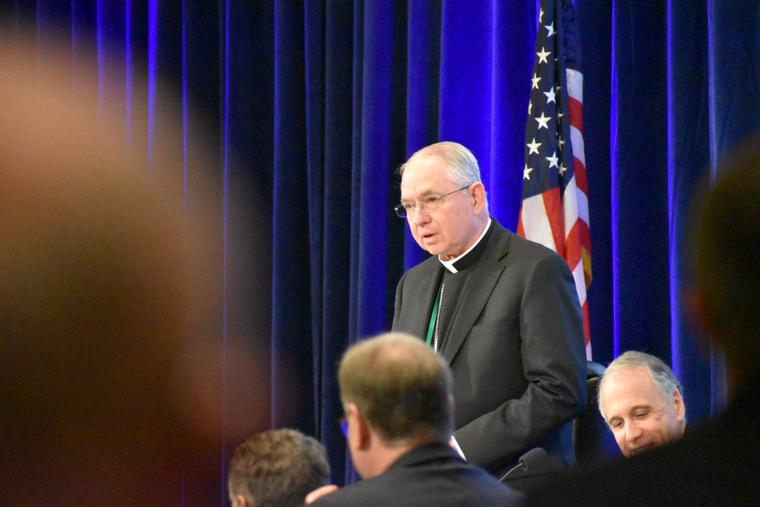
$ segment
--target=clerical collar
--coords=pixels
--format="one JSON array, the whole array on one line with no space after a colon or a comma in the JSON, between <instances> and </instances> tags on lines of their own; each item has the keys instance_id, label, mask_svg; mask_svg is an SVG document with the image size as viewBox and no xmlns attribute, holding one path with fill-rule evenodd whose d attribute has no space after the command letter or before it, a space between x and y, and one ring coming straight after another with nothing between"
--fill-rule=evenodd
<instances>
[{"instance_id":1,"label":"clerical collar","mask_svg":"<svg viewBox=\"0 0 760 507\"><path fill-rule=\"evenodd\" d=\"M492 219L489 217L487 224L477 241L461 255L451 260L442 260L440 256L438 258L441 263L449 272L454 273L467 268L476 262L485 247L486 243L484 239L492 228Z\"/></svg>"}]
</instances>

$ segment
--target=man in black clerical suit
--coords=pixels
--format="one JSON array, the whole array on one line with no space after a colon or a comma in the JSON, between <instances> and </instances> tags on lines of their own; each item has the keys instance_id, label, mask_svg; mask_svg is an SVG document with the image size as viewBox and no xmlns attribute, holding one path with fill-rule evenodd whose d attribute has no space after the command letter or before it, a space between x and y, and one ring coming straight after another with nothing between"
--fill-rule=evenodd
<instances>
[{"instance_id":1,"label":"man in black clerical suit","mask_svg":"<svg viewBox=\"0 0 760 507\"><path fill-rule=\"evenodd\" d=\"M514 506L520 497L481 469L464 463L448 443L452 427L451 373L442 359L415 337L402 333L390 333L358 343L346 353L339 367L339 385L346 418L348 445L353 463L363 480L320 498L314 506L392 506L396 507L426 505L443 506Z\"/></svg>"},{"instance_id":2,"label":"man in black clerical suit","mask_svg":"<svg viewBox=\"0 0 760 507\"><path fill-rule=\"evenodd\" d=\"M725 411L715 419L703 425L691 425L682 439L611 464L586 474L555 479L553 488L545 488L541 495L531 500L531 505L585 506L590 505L747 506L756 506L760 500L760 474L757 467L760 460L760 300L760 271L756 268L760 253L760 139L719 164L717 173L722 175L714 188L701 205L696 237L696 286L693 298L694 314L715 345L725 353L729 392L729 403Z\"/></svg>"},{"instance_id":3,"label":"man in black clerical suit","mask_svg":"<svg viewBox=\"0 0 760 507\"><path fill-rule=\"evenodd\" d=\"M563 259L545 247L514 235L489 217L486 192L481 180L477 161L469 150L458 143L442 142L420 149L401 168L401 203L396 207L397 215L406 218L415 241L433 256L404 274L397 286L393 328L420 337L445 358L453 373L456 406L453 444L469 462L482 466L497 475L509 467L524 451L539 446L570 463L574 462L570 422L586 405L584 342L580 307L571 272Z\"/></svg>"}]
</instances>

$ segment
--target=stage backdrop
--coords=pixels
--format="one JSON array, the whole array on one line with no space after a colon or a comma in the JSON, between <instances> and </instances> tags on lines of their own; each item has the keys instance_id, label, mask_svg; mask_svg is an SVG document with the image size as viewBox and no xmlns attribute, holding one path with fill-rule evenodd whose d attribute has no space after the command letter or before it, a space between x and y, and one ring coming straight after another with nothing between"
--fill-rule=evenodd
<instances>
[{"instance_id":1,"label":"stage backdrop","mask_svg":"<svg viewBox=\"0 0 760 507\"><path fill-rule=\"evenodd\" d=\"M182 116L175 119L183 132L212 131L219 164L207 168L219 182L220 244L230 258L254 258L271 266L271 277L252 276L244 263L225 263L220 273L224 291L208 295L223 303L218 325L224 340L243 336L257 344L271 382L259 389L271 412L260 415L274 427L296 427L321 439L329 449L335 481L342 483L349 472L338 419L342 413L335 376L337 362L348 344L390 327L394 287L402 271L425 258L391 208L399 199L399 179L393 172L413 151L436 140L455 140L468 146L479 160L493 216L514 231L520 204L525 126L539 7L535 0L358 1L128 0L3 0L3 37L31 29L39 36L57 31L76 59L92 54L100 64L98 76L75 75L77 79L98 79L102 89L148 93L148 111L125 110L126 122L147 122L162 105L155 98L167 90L182 100ZM593 279L588 296L594 359L605 364L626 349L652 352L670 363L684 384L689 421L698 421L719 408L724 400L724 373L719 355L708 348L701 354L683 304L690 284L688 218L700 178L713 179L717 158L759 126L760 12L757 2L678 1L646 2L575 0L583 63L585 157L588 170ZM225 467L235 443L221 435L215 501L225 505ZM149 143L184 141L164 138L149 128ZM185 504L207 504L209 500L183 495ZM184 178L185 192L192 194L193 180ZM104 90L100 100L105 110L110 99ZM185 157L193 157L193 146L183 146ZM235 377L222 384L234 389ZM263 227L272 234L251 234Z\"/></svg>"}]
</instances>

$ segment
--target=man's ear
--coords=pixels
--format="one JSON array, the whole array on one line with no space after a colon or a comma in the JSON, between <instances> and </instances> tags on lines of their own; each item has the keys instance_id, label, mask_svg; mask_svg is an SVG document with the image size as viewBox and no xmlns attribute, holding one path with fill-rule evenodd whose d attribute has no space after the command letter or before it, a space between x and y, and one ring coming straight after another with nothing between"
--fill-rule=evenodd
<instances>
[{"instance_id":1,"label":"man's ear","mask_svg":"<svg viewBox=\"0 0 760 507\"><path fill-rule=\"evenodd\" d=\"M370 427L368 422L355 404L350 403L348 407L349 416L353 418L354 422L354 427L349 432L355 431L355 443L358 449L361 450L367 449L370 445L371 437Z\"/></svg>"},{"instance_id":2,"label":"man's ear","mask_svg":"<svg viewBox=\"0 0 760 507\"><path fill-rule=\"evenodd\" d=\"M480 182L476 182L471 185L469 189L469 193L473 201L473 206L475 213L479 214L485 208L486 192L484 185Z\"/></svg>"},{"instance_id":3,"label":"man's ear","mask_svg":"<svg viewBox=\"0 0 760 507\"><path fill-rule=\"evenodd\" d=\"M683 421L685 418L685 405L681 394L678 389L674 389L673 392L674 405L676 412L679 421Z\"/></svg>"}]
</instances>

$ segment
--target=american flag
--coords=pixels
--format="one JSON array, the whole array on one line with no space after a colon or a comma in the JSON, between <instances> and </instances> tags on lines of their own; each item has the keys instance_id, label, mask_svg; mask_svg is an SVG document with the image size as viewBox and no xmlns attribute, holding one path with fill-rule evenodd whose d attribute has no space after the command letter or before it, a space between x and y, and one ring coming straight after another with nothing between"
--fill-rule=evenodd
<instances>
[{"instance_id":1,"label":"american flag","mask_svg":"<svg viewBox=\"0 0 760 507\"><path fill-rule=\"evenodd\" d=\"M583 77L579 69L580 65L579 50L571 0L541 0L540 6L531 94L525 134L522 205L517 234L553 249L565 258L574 276L577 291L582 310L587 359L591 359L591 351L587 297L587 289L591 281L591 254L588 203L588 187L585 163L582 121L583 109L582 89Z\"/></svg>"}]
</instances>

